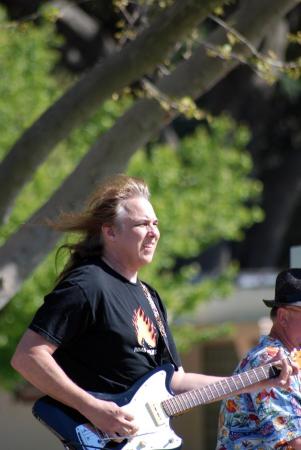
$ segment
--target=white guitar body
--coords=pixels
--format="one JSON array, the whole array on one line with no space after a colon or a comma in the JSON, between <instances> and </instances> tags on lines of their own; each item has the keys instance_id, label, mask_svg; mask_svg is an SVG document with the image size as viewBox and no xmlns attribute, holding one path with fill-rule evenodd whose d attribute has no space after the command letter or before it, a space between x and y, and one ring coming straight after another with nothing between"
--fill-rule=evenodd
<instances>
[{"instance_id":1,"label":"white guitar body","mask_svg":"<svg viewBox=\"0 0 301 450\"><path fill-rule=\"evenodd\" d=\"M170 419L166 414L160 405L162 399L166 399L172 397L167 390L165 386L166 378L166 372L162 370L149 377L138 390L130 402L122 408L134 416L139 428L138 435L128 439L128 442L121 448L124 450L142 450L175 449L181 446L182 441L169 426ZM81 434L81 439L86 441L82 443L91 444L92 439L96 445L100 444L98 434L85 425L81 425L81 429L76 431Z\"/></svg>"},{"instance_id":2,"label":"white guitar body","mask_svg":"<svg viewBox=\"0 0 301 450\"><path fill-rule=\"evenodd\" d=\"M54 422L51 416L56 417L57 422L62 423L61 411L51 412L48 407L42 404L42 409L39 404L43 399L38 400L33 409L34 415L41 421L52 429L67 445L72 439L72 443L69 448L77 448L86 450L99 449L146 450L161 450L165 449L174 450L181 448L182 441L170 427L170 417L166 414L161 405L162 400L174 397L167 388L173 371L170 373L170 364L154 371L150 375L139 382L139 386L135 385L118 401L119 393L117 396L113 395L108 397L102 394L94 394L100 398L107 398L117 403L134 416L139 428L137 435L125 439L121 437L121 442L110 439L104 434L94 428L88 423L82 423L72 424L76 434L76 441L74 437L68 436L67 429L70 426L64 414L66 432L65 436ZM123 405L119 404L127 400L131 397L130 401Z\"/></svg>"}]
</instances>

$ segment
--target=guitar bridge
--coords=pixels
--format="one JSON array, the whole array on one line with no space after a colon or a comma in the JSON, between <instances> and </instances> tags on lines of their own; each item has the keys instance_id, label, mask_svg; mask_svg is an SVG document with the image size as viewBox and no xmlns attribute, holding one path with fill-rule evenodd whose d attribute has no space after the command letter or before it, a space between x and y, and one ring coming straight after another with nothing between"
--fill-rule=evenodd
<instances>
[{"instance_id":1,"label":"guitar bridge","mask_svg":"<svg viewBox=\"0 0 301 450\"><path fill-rule=\"evenodd\" d=\"M150 402L146 403L146 409L147 409L155 424L157 426L163 425L166 420L166 416L162 408L159 403L153 402Z\"/></svg>"}]
</instances>

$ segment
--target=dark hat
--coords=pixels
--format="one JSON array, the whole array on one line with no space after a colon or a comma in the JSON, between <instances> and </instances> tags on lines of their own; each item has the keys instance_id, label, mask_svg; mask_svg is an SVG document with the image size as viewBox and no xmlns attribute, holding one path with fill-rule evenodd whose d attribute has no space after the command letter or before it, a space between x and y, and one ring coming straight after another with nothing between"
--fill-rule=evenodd
<instances>
[{"instance_id":1,"label":"dark hat","mask_svg":"<svg viewBox=\"0 0 301 450\"><path fill-rule=\"evenodd\" d=\"M270 307L277 306L288 306L295 305L301 307L301 269L297 268L292 268L279 273L276 279L275 290L275 300L263 300L266 306Z\"/></svg>"}]
</instances>

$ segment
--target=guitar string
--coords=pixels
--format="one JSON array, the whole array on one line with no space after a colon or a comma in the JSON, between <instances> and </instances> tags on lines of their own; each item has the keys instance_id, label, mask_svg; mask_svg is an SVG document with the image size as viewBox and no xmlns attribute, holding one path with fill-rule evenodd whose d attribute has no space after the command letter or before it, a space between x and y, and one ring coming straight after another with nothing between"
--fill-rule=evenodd
<instances>
[{"instance_id":1,"label":"guitar string","mask_svg":"<svg viewBox=\"0 0 301 450\"><path fill-rule=\"evenodd\" d=\"M275 368L281 361L275 361L242 373L234 375L228 379L217 382L189 392L183 393L165 400L162 402L162 406L168 416L177 415L183 412L183 408L188 411L192 407L207 403L211 401L215 398L214 394L211 392L213 387L219 395L218 389L221 385L224 394L231 393L232 389L237 390L241 387L245 387L268 378L270 370L272 370L273 376L277 375ZM228 392L225 391L223 383L227 383ZM202 402L197 399L197 395L201 396ZM180 409L178 406L177 399L180 404ZM195 406L194 404L196 399L198 400ZM193 404L191 404L191 395L192 397ZM242 381L244 377L245 381ZM238 385L240 380L240 386ZM210 393L209 396L208 389Z\"/></svg>"},{"instance_id":2,"label":"guitar string","mask_svg":"<svg viewBox=\"0 0 301 450\"><path fill-rule=\"evenodd\" d=\"M114 436L105 438L100 436L99 429L98 431L95 427L95 431L96 431L99 438L103 441L108 442L114 440L120 440L120 439L124 440L128 440L134 438L145 437L143 436L154 434L158 432L159 431L151 431L135 435L119 436ZM87 444L85 444L73 441L63 441L64 445L69 445L75 447L84 449L87 448L95 449L99 450L100 449L104 449L102 448L104 447Z\"/></svg>"}]
</instances>

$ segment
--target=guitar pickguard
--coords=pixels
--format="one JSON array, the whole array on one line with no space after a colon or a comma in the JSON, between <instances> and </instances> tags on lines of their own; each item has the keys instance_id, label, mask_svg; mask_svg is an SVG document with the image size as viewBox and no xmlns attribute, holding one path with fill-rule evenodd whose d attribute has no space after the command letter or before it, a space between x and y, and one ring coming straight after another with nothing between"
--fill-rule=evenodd
<instances>
[{"instance_id":1,"label":"guitar pickguard","mask_svg":"<svg viewBox=\"0 0 301 450\"><path fill-rule=\"evenodd\" d=\"M97 430L93 430L89 424L81 424L76 427L76 433L79 441L85 449L86 448L90 448L101 449L105 448L106 443L99 435L96 431Z\"/></svg>"}]
</instances>

